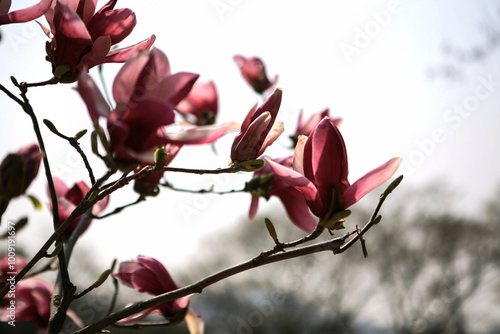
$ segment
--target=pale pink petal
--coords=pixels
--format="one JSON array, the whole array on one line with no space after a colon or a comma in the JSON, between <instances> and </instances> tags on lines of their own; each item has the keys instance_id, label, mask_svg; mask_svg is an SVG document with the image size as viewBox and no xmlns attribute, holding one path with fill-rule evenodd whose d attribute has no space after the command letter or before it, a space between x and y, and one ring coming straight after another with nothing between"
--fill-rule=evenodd
<instances>
[{"instance_id":1,"label":"pale pink petal","mask_svg":"<svg viewBox=\"0 0 500 334\"><path fill-rule=\"evenodd\" d=\"M158 312L156 308L154 307L142 311L140 312L125 318L118 321L118 323L125 324L135 323L136 322L145 318L150 314Z\"/></svg>"},{"instance_id":2,"label":"pale pink petal","mask_svg":"<svg viewBox=\"0 0 500 334\"><path fill-rule=\"evenodd\" d=\"M0 14L4 14L0 16L0 25L8 24L13 23L22 23L30 21L35 19L43 15L49 8L53 0L41 0L39 3L29 7L11 12L12 13L6 13L10 7L10 1L0 4Z\"/></svg>"},{"instance_id":3,"label":"pale pink petal","mask_svg":"<svg viewBox=\"0 0 500 334\"><path fill-rule=\"evenodd\" d=\"M316 227L318 223L317 219L312 215L306 202L303 195L298 191L291 187L275 193L275 195L279 197L285 208L288 216L293 223L305 231L312 232Z\"/></svg>"},{"instance_id":4,"label":"pale pink petal","mask_svg":"<svg viewBox=\"0 0 500 334\"><path fill-rule=\"evenodd\" d=\"M95 83L89 75L88 75L86 69L80 72L78 81L77 90L84 101L92 121L96 121L101 117L108 118L110 113L110 108L108 104Z\"/></svg>"},{"instance_id":5,"label":"pale pink petal","mask_svg":"<svg viewBox=\"0 0 500 334\"><path fill-rule=\"evenodd\" d=\"M266 148L273 144L276 140L284 131L284 126L282 122L279 122L274 124L264 140L258 153L257 156L258 157L263 154Z\"/></svg>"},{"instance_id":6,"label":"pale pink petal","mask_svg":"<svg viewBox=\"0 0 500 334\"><path fill-rule=\"evenodd\" d=\"M304 147L307 140L306 136L302 135L298 137L298 141L294 151L292 165L294 170L303 175L305 175L304 172L304 166L303 168L304 160Z\"/></svg>"},{"instance_id":7,"label":"pale pink petal","mask_svg":"<svg viewBox=\"0 0 500 334\"><path fill-rule=\"evenodd\" d=\"M211 143L215 141L221 137L226 134L229 129L233 124L231 123L225 123L219 125L199 126L179 131L175 133L171 134L166 134L165 138L168 142L176 144L202 144Z\"/></svg>"},{"instance_id":8,"label":"pale pink petal","mask_svg":"<svg viewBox=\"0 0 500 334\"><path fill-rule=\"evenodd\" d=\"M359 179L353 184L343 193L345 208L349 207L358 201L368 193L385 182L392 177L397 170L403 158L393 158L384 164L376 168L365 175Z\"/></svg>"},{"instance_id":9,"label":"pale pink petal","mask_svg":"<svg viewBox=\"0 0 500 334\"><path fill-rule=\"evenodd\" d=\"M154 34L151 37L145 40L131 46L112 50L108 53L107 57L104 59L103 63L119 63L124 62L137 52L149 50L153 44L156 38Z\"/></svg>"},{"instance_id":10,"label":"pale pink petal","mask_svg":"<svg viewBox=\"0 0 500 334\"><path fill-rule=\"evenodd\" d=\"M53 182L57 198L58 197L64 197L69 189L63 181L57 177L54 176L53 178Z\"/></svg>"},{"instance_id":11,"label":"pale pink petal","mask_svg":"<svg viewBox=\"0 0 500 334\"><path fill-rule=\"evenodd\" d=\"M203 334L204 332L204 322L200 315L196 313L193 309L189 308L187 313L185 317L185 320L190 334Z\"/></svg>"}]
</instances>

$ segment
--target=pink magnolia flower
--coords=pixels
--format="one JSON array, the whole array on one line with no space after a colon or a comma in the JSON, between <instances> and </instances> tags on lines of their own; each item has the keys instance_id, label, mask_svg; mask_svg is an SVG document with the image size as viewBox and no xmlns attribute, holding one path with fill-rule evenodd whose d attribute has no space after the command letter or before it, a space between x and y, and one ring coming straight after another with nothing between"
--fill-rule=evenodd
<instances>
[{"instance_id":1,"label":"pink magnolia flower","mask_svg":"<svg viewBox=\"0 0 500 334\"><path fill-rule=\"evenodd\" d=\"M22 148L18 152L9 154L6 156L0 165L0 217L6 209L11 199L23 195L36 176L38 172L41 160L43 156L37 144L32 144Z\"/></svg>"},{"instance_id":2,"label":"pink magnolia flower","mask_svg":"<svg viewBox=\"0 0 500 334\"><path fill-rule=\"evenodd\" d=\"M352 184L348 180L348 163L345 143L337 127L330 118L325 117L318 125L308 138L301 136L295 150L293 160L293 169L283 166L265 157L274 172L281 177L283 181L302 193L306 202L314 215L327 220L333 214L350 207L369 192L386 181L395 173L401 162L402 158L394 158L371 171Z\"/></svg>"},{"instance_id":3,"label":"pink magnolia flower","mask_svg":"<svg viewBox=\"0 0 500 334\"><path fill-rule=\"evenodd\" d=\"M11 12L11 13L8 12L10 8L11 4L11 0L0 0L0 25L15 23L22 23L26 22L31 21L43 15L49 8L51 4L52 0L42 0L38 3L29 7Z\"/></svg>"},{"instance_id":4,"label":"pink magnolia flower","mask_svg":"<svg viewBox=\"0 0 500 334\"><path fill-rule=\"evenodd\" d=\"M158 195L159 191L158 185L164 173L162 172L156 172L144 177L136 179L134 183L134 191L141 195L146 196L154 196ZM183 145L179 145L170 144L165 147L165 151L169 156L164 166L168 166L178 153L182 146ZM143 164L136 168L135 172L139 172L143 168L149 164Z\"/></svg>"},{"instance_id":5,"label":"pink magnolia flower","mask_svg":"<svg viewBox=\"0 0 500 334\"><path fill-rule=\"evenodd\" d=\"M241 73L243 77L247 82L257 93L261 94L271 87L276 84L277 80L277 75L271 82L268 78L266 74L265 66L261 59L257 57L246 58L240 55L235 55L233 59L240 69Z\"/></svg>"},{"instance_id":6,"label":"pink magnolia flower","mask_svg":"<svg viewBox=\"0 0 500 334\"><path fill-rule=\"evenodd\" d=\"M52 38L48 55L48 59L52 64L54 76L61 82L72 82L76 81L78 74L84 67L88 69L102 63L117 62L124 62L135 52L149 49L154 42L155 36L135 45L120 49L111 50L112 46L118 44L131 33L136 24L135 14L129 9L114 9L118 0L111 0L96 12L97 0L58 0L53 2L51 8L46 12L45 16L50 26L50 30L43 27L47 35Z\"/></svg>"},{"instance_id":7,"label":"pink magnolia flower","mask_svg":"<svg viewBox=\"0 0 500 334\"><path fill-rule=\"evenodd\" d=\"M63 181L54 176L53 180L57 198L58 206L58 211L60 222L62 223L69 217L76 207L84 198L87 193L90 189L83 181L78 182L69 188L65 185ZM99 214L108 206L109 197L105 197L104 199L96 203L91 212L95 215ZM64 234L69 237L76 228L81 220L81 216L75 219L68 227L65 231ZM91 222L91 218L87 223L85 229L87 229ZM52 205L49 205L49 206L52 211Z\"/></svg>"},{"instance_id":8,"label":"pink magnolia flower","mask_svg":"<svg viewBox=\"0 0 500 334\"><path fill-rule=\"evenodd\" d=\"M329 108L326 108L322 111L314 114L306 121L304 121L303 116L303 111L301 108L299 115L298 124L297 122L297 127L294 134L290 137L294 143L294 147L297 143L299 135L309 136L310 134L324 117L329 116ZM338 127L342 121L342 118L331 118L332 122Z\"/></svg>"},{"instance_id":9,"label":"pink magnolia flower","mask_svg":"<svg viewBox=\"0 0 500 334\"><path fill-rule=\"evenodd\" d=\"M188 122L200 125L207 125L214 124L218 109L218 97L214 82L210 81L205 83L197 83L185 99L178 104L176 109L183 115Z\"/></svg>"},{"instance_id":10,"label":"pink magnolia flower","mask_svg":"<svg viewBox=\"0 0 500 334\"><path fill-rule=\"evenodd\" d=\"M132 261L122 262L119 267L118 272L114 274L124 285L135 289L140 292L144 292L153 295L159 295L181 288L175 283L170 275L163 265L156 259L144 256L138 256L138 258ZM140 320L153 313L159 313L168 320L175 322L183 320L188 311L189 301L189 295L175 300L161 304L152 308L146 310L139 314L135 315L131 318L127 318L122 322L134 322Z\"/></svg>"},{"instance_id":11,"label":"pink magnolia flower","mask_svg":"<svg viewBox=\"0 0 500 334\"><path fill-rule=\"evenodd\" d=\"M113 95L117 105L115 109L111 109L93 81L87 73L81 71L78 83L78 90L87 106L91 119L95 122L100 116L107 119L111 148L115 156L115 160L134 163L141 162L152 163L154 150L158 146L166 143L162 127L173 123L175 118L173 107L186 96L199 75L188 73L171 74L168 60L165 54L155 48L152 51L137 53L128 60L116 76L113 85Z\"/></svg>"},{"instance_id":12,"label":"pink magnolia flower","mask_svg":"<svg viewBox=\"0 0 500 334\"><path fill-rule=\"evenodd\" d=\"M251 204L249 212L249 219L253 220L257 212L259 200L260 197L264 197L267 201L272 196L277 196L283 204L290 220L299 227L308 232L312 232L317 224L317 219L311 214L308 206L304 199L303 195L297 190L286 182L281 176L274 173L270 165L266 164L262 169L254 173L254 177L246 185L245 190L250 192L252 196ZM285 158L273 159L274 162L283 166L292 168L292 156Z\"/></svg>"},{"instance_id":13,"label":"pink magnolia flower","mask_svg":"<svg viewBox=\"0 0 500 334\"><path fill-rule=\"evenodd\" d=\"M48 327L50 315L50 301L52 293L52 286L45 281L35 277L33 277L19 281L15 288L15 314L13 319L11 316L9 299L5 298L2 301L0 307L0 319L6 322L13 321L28 321L32 322L41 330L46 330Z\"/></svg>"},{"instance_id":14,"label":"pink magnolia flower","mask_svg":"<svg viewBox=\"0 0 500 334\"><path fill-rule=\"evenodd\" d=\"M278 88L274 92L258 109L257 104L253 106L242 123L240 132L234 139L231 150L231 159L233 163L243 162L249 160L257 159L265 150L269 146L277 139L284 129L282 122L274 124L281 103L282 95L282 91Z\"/></svg>"},{"instance_id":15,"label":"pink magnolia flower","mask_svg":"<svg viewBox=\"0 0 500 334\"><path fill-rule=\"evenodd\" d=\"M43 280L33 277L19 281L16 285L14 293L15 295L15 303L13 309L11 302L12 298L3 298L0 302L0 321L30 321L36 324L37 327L42 330L48 327L50 312L50 300L52 292L52 286ZM13 259L6 255L0 259L0 280L8 282L4 284L10 284L10 281L14 279L15 275L29 262L17 254ZM0 285L1 289L5 285Z\"/></svg>"}]
</instances>

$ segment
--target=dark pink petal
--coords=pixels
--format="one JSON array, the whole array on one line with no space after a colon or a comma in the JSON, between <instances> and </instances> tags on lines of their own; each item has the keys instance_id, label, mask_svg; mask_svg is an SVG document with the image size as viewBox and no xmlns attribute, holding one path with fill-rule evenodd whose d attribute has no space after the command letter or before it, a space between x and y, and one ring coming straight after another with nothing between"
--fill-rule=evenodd
<instances>
[{"instance_id":1,"label":"dark pink petal","mask_svg":"<svg viewBox=\"0 0 500 334\"><path fill-rule=\"evenodd\" d=\"M76 183L73 187L69 189L65 196L65 198L69 200L72 203L76 205L80 204L86 194L90 189L83 181L81 181Z\"/></svg>"},{"instance_id":2,"label":"dark pink petal","mask_svg":"<svg viewBox=\"0 0 500 334\"><path fill-rule=\"evenodd\" d=\"M298 191L291 187L279 191L274 194L279 197L285 208L287 212L288 216L293 223L305 231L312 232L316 227L318 223L316 218L312 215L306 202L303 195Z\"/></svg>"},{"instance_id":3,"label":"dark pink petal","mask_svg":"<svg viewBox=\"0 0 500 334\"><path fill-rule=\"evenodd\" d=\"M78 4L76 9L74 8L77 13L81 18L86 25L87 25L94 15L97 3L97 0L77 0L79 1L74 1Z\"/></svg>"},{"instance_id":4,"label":"dark pink petal","mask_svg":"<svg viewBox=\"0 0 500 334\"><path fill-rule=\"evenodd\" d=\"M100 36L110 36L113 45L114 45L120 42L131 33L136 24L136 17L132 10L126 8L124 9L110 10L93 16L87 26L89 33L94 41Z\"/></svg>"},{"instance_id":5,"label":"dark pink petal","mask_svg":"<svg viewBox=\"0 0 500 334\"><path fill-rule=\"evenodd\" d=\"M68 65L73 70L79 62L82 54L90 51L92 45L92 41L85 25L78 15L72 9L58 1L54 13L54 38L55 42L54 59L56 65Z\"/></svg>"},{"instance_id":6,"label":"dark pink petal","mask_svg":"<svg viewBox=\"0 0 500 334\"><path fill-rule=\"evenodd\" d=\"M156 259L140 255L137 260L140 264L155 274L155 275L161 282L162 292L159 294L163 293L178 289L179 287L173 280L168 272L164 266L158 261Z\"/></svg>"},{"instance_id":7,"label":"dark pink petal","mask_svg":"<svg viewBox=\"0 0 500 334\"><path fill-rule=\"evenodd\" d=\"M348 171L347 155L344 141L337 127L331 121L328 117L325 117L311 134L304 148L304 160L308 159L309 155L311 158L311 165L304 164L304 171L306 176L309 176L305 166L311 166L314 177L314 182L323 201L323 205L327 207L330 205L333 189L339 189L342 193L349 187L349 183L347 179ZM308 145L310 141L312 145Z\"/></svg>"},{"instance_id":8,"label":"dark pink petal","mask_svg":"<svg viewBox=\"0 0 500 334\"><path fill-rule=\"evenodd\" d=\"M159 277L153 272L147 268L141 266L141 268L136 270L132 273L132 283L135 289L140 292L146 292L154 295L158 295L164 292L162 287L161 282L162 277Z\"/></svg>"},{"instance_id":9,"label":"dark pink petal","mask_svg":"<svg viewBox=\"0 0 500 334\"><path fill-rule=\"evenodd\" d=\"M121 48L112 50L108 53L108 56L104 59L103 63L119 63L127 61L131 56L138 52L149 50L153 44L155 40L155 35L152 35L151 37L143 41L128 47Z\"/></svg>"},{"instance_id":10,"label":"dark pink petal","mask_svg":"<svg viewBox=\"0 0 500 334\"><path fill-rule=\"evenodd\" d=\"M358 201L368 193L385 182L394 175L398 168L402 160L401 158L393 158L384 164L378 167L366 174L349 187L343 194L345 206L346 209Z\"/></svg>"},{"instance_id":11,"label":"dark pink petal","mask_svg":"<svg viewBox=\"0 0 500 334\"><path fill-rule=\"evenodd\" d=\"M95 83L92 79L88 74L86 70L82 70L79 75L77 90L84 101L92 121L96 121L101 117L108 118L110 113L110 108L108 104Z\"/></svg>"},{"instance_id":12,"label":"dark pink petal","mask_svg":"<svg viewBox=\"0 0 500 334\"><path fill-rule=\"evenodd\" d=\"M77 70L80 71L85 67L87 68L91 68L104 62L104 58L105 59L112 45L111 40L109 36L101 36L95 40L89 52L84 55L80 61L77 66Z\"/></svg>"},{"instance_id":13,"label":"dark pink petal","mask_svg":"<svg viewBox=\"0 0 500 334\"><path fill-rule=\"evenodd\" d=\"M95 15L100 14L106 11L113 10L118 0L111 0L107 2Z\"/></svg>"},{"instance_id":14,"label":"dark pink petal","mask_svg":"<svg viewBox=\"0 0 500 334\"><path fill-rule=\"evenodd\" d=\"M165 135L165 138L168 142L182 145L187 144L187 145L212 143L221 137L226 134L229 129L234 123L225 123L218 125L198 126L187 129L171 134Z\"/></svg>"},{"instance_id":15,"label":"dark pink petal","mask_svg":"<svg viewBox=\"0 0 500 334\"><path fill-rule=\"evenodd\" d=\"M11 0L0 0L0 15L2 15L7 14L10 8L11 4Z\"/></svg>"},{"instance_id":16,"label":"dark pink petal","mask_svg":"<svg viewBox=\"0 0 500 334\"><path fill-rule=\"evenodd\" d=\"M7 12L10 7L10 1L3 1L0 5L0 21L0 25L8 24L13 23L22 23L26 22L31 21L43 15L49 8L51 4L52 0L42 0L37 4L23 9L17 10L7 14Z\"/></svg>"}]
</instances>

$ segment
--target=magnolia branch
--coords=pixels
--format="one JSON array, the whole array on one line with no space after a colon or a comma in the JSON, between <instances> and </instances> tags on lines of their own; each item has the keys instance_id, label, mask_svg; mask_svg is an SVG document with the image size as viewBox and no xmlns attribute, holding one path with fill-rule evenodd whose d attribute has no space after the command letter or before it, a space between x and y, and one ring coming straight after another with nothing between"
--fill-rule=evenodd
<instances>
[{"instance_id":1,"label":"magnolia branch","mask_svg":"<svg viewBox=\"0 0 500 334\"><path fill-rule=\"evenodd\" d=\"M381 195L378 203L369 221L361 230L357 229L342 236L322 242L286 251L278 246L288 247L292 247L306 242L318 237L324 229L320 223L312 233L305 237L292 242L279 244L272 249L261 253L260 255L240 264L225 269L200 280L187 286L152 298L132 305L114 313L109 315L101 320L77 331L73 334L80 334L93 333L120 320L147 309L176 299L196 293L201 293L206 288L220 281L245 271L265 265L298 257L325 251L331 251L335 254L339 254L344 252L351 247L359 240L376 224L380 221L380 217L379 212L387 196L398 186L402 179L401 175L391 183ZM351 239L348 238L353 235Z\"/></svg>"}]
</instances>

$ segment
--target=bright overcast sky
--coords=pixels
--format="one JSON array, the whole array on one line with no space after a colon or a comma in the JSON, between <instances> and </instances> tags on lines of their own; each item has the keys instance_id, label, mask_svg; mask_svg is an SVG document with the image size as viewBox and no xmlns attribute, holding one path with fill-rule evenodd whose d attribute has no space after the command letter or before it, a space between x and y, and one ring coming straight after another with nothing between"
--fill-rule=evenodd
<instances>
[{"instance_id":1,"label":"bright overcast sky","mask_svg":"<svg viewBox=\"0 0 500 334\"><path fill-rule=\"evenodd\" d=\"M131 8L137 13L137 28L123 43L133 44L154 33L158 37L155 46L167 54L174 72L189 71L201 74L200 81L215 80L220 100L219 121L241 121L257 98L242 79L232 59L233 54L257 55L265 61L269 76L279 75L279 85L283 90L283 101L280 118L285 124L285 135L267 153L272 156L284 155L300 108L308 115L330 106L331 115L343 117L342 130L350 159L350 182L394 156L403 156L407 185L418 186L437 181L449 183L472 208L491 193L500 176L497 144L499 140L500 71L496 49L481 62L460 64L463 76L461 80L430 79L429 74L457 60L446 53L446 46L469 49L489 44L483 29L486 25L500 27L500 14L491 1L278 1L251 0L144 1L120 0L118 6ZM175 263L182 258L181 245L188 251L192 250L198 236L224 226L234 228L245 218L251 196L245 194L223 197L193 197L164 190L160 196L149 200L146 206L130 209L123 215L104 221L95 221L82 240L83 250L93 246L105 262L115 257L127 259L140 253ZM44 61L44 45L46 38L36 24L2 26L0 82L11 88L9 76L25 81L41 81L50 78L50 65ZM90 129L89 118L83 103L70 84L30 90L29 96L40 120L49 117L64 134L71 135L84 128ZM2 94L0 98L0 158L35 139L27 116ZM44 130L49 146L48 153L60 177L69 183L88 178L83 166L66 144ZM205 168L226 167L233 133L216 145L219 156L214 157L210 149L184 149L172 165ZM168 179L175 184L196 189L211 184L227 189L241 187L250 175L240 175L221 178L169 175ZM45 210L34 215L31 228L43 235L50 233L49 213ZM28 202L20 198L3 219L20 217ZM42 173L29 192L36 193L46 204L45 182ZM136 199L135 194L113 196L111 207L119 206ZM120 65L106 65L105 70L109 86ZM119 237L110 248L105 236L117 233ZM22 7L34 1L16 1L15 6ZM90 74L98 79L94 69Z\"/></svg>"}]
</instances>

